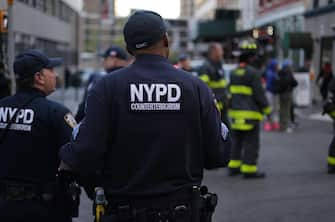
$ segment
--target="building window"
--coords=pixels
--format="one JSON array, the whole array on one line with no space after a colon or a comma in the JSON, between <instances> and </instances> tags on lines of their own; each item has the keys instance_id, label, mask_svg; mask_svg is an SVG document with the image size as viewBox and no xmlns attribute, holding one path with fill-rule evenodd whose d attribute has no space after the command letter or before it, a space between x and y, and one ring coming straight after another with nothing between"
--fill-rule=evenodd
<instances>
[{"instance_id":1,"label":"building window","mask_svg":"<svg viewBox=\"0 0 335 222\"><path fill-rule=\"evenodd\" d=\"M269 7L271 7L272 3L272 0L267 0L266 2L266 6Z\"/></svg>"},{"instance_id":2,"label":"building window","mask_svg":"<svg viewBox=\"0 0 335 222\"><path fill-rule=\"evenodd\" d=\"M24 4L29 4L29 0L19 0L19 2L26 3Z\"/></svg>"},{"instance_id":3,"label":"building window","mask_svg":"<svg viewBox=\"0 0 335 222\"><path fill-rule=\"evenodd\" d=\"M46 8L45 5L46 2L43 0L35 0L36 7L35 5L35 7L41 11L44 12Z\"/></svg>"},{"instance_id":4,"label":"building window","mask_svg":"<svg viewBox=\"0 0 335 222\"><path fill-rule=\"evenodd\" d=\"M30 1L31 6L35 8L36 6L36 0L31 0L31 3Z\"/></svg>"},{"instance_id":5,"label":"building window","mask_svg":"<svg viewBox=\"0 0 335 222\"><path fill-rule=\"evenodd\" d=\"M59 14L58 12L58 17L62 20L68 22L70 21L71 12L72 12L70 8L65 4L63 2L59 2L58 6Z\"/></svg>"},{"instance_id":6,"label":"building window","mask_svg":"<svg viewBox=\"0 0 335 222\"><path fill-rule=\"evenodd\" d=\"M181 48L186 48L187 46L187 42L181 42L180 45Z\"/></svg>"},{"instance_id":7,"label":"building window","mask_svg":"<svg viewBox=\"0 0 335 222\"><path fill-rule=\"evenodd\" d=\"M180 37L184 38L188 37L188 32L187 31L183 31L181 32L180 33Z\"/></svg>"},{"instance_id":8,"label":"building window","mask_svg":"<svg viewBox=\"0 0 335 222\"><path fill-rule=\"evenodd\" d=\"M54 15L55 11L54 13L55 3L54 1L46 1L45 4L45 9L46 13L50 15Z\"/></svg>"},{"instance_id":9,"label":"building window","mask_svg":"<svg viewBox=\"0 0 335 222\"><path fill-rule=\"evenodd\" d=\"M315 9L319 7L319 0L313 0L313 8Z\"/></svg>"},{"instance_id":10,"label":"building window","mask_svg":"<svg viewBox=\"0 0 335 222\"><path fill-rule=\"evenodd\" d=\"M264 7L264 1L266 0L260 0L259 2L259 6L262 7Z\"/></svg>"}]
</instances>

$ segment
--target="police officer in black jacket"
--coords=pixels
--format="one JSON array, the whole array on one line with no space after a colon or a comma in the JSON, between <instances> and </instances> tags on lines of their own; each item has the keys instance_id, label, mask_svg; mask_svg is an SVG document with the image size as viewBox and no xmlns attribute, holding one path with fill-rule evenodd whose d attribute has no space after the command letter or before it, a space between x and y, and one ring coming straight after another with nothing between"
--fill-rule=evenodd
<instances>
[{"instance_id":1,"label":"police officer in black jacket","mask_svg":"<svg viewBox=\"0 0 335 222\"><path fill-rule=\"evenodd\" d=\"M201 184L203 177L203 170L226 166L229 157L228 148L224 146L227 135L227 128L221 123L219 113L215 105L213 94L204 82L188 73L173 67L167 59L169 54L169 42L164 21L160 15L151 11L137 11L129 18L124 28L124 35L128 51L136 57L135 61L132 65L116 71L111 75L106 75L89 91L86 117L75 131L74 140L61 148L60 155L62 161L60 169L71 169L80 174L87 174L99 171L102 175L101 185L109 202L105 212L106 221L179 221L199 221L197 196L191 190Z\"/></svg>"},{"instance_id":2,"label":"police officer in black jacket","mask_svg":"<svg viewBox=\"0 0 335 222\"><path fill-rule=\"evenodd\" d=\"M106 72L106 73L110 73L121 68L122 68L127 65L128 56L125 50L118 46L111 46L104 52L103 57L104 58L103 65ZM102 73L93 73L90 77L87 84L82 101L79 105L77 113L75 117L76 121L79 122L84 118L85 114L85 106L87 98L87 94L88 92L97 81L102 77Z\"/></svg>"},{"instance_id":3,"label":"police officer in black jacket","mask_svg":"<svg viewBox=\"0 0 335 222\"><path fill-rule=\"evenodd\" d=\"M35 221L54 221L56 222L71 221L71 217L63 214L63 209L57 208L56 203L56 175L59 164L58 153L60 145L61 146L70 140L74 119L67 108L57 103L46 99L46 96L53 92L56 86L56 73L53 68L61 64L61 59L57 58L50 58L36 50L28 50L16 56L14 64L14 71L17 77L18 92L14 95L0 100L0 217L0 221L12 222Z\"/></svg>"}]
</instances>

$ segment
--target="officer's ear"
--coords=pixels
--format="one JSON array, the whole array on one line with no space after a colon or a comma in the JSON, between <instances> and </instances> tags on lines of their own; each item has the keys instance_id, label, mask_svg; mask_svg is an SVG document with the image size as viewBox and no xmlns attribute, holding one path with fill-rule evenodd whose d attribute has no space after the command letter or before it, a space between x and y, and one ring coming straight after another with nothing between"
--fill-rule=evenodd
<instances>
[{"instance_id":1,"label":"officer's ear","mask_svg":"<svg viewBox=\"0 0 335 222\"><path fill-rule=\"evenodd\" d=\"M42 70L40 71L36 73L35 72L34 78L35 82L39 84L44 84L45 80L44 76L42 72Z\"/></svg>"},{"instance_id":2,"label":"officer's ear","mask_svg":"<svg viewBox=\"0 0 335 222\"><path fill-rule=\"evenodd\" d=\"M134 54L132 50L127 46L126 45L126 49L129 54L133 56L134 56Z\"/></svg>"},{"instance_id":3,"label":"officer's ear","mask_svg":"<svg viewBox=\"0 0 335 222\"><path fill-rule=\"evenodd\" d=\"M163 42L164 46L168 48L169 46L169 40L168 33L165 33L164 37L163 38Z\"/></svg>"}]
</instances>

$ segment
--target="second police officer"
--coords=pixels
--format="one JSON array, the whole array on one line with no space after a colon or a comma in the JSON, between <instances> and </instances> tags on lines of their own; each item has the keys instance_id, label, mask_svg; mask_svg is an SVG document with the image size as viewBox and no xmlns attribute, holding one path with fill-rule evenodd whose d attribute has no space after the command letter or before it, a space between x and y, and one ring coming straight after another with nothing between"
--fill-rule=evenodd
<instances>
[{"instance_id":1,"label":"second police officer","mask_svg":"<svg viewBox=\"0 0 335 222\"><path fill-rule=\"evenodd\" d=\"M54 67L61 65L61 60L56 58L50 58L36 50L27 50L16 57L14 63L14 69L17 79L18 91L14 96L10 96L0 100L0 217L0 221L15 222L33 221L38 222L60 222L71 221L71 216L66 213L65 204L58 200L65 200L57 190L56 176L59 163L58 152L60 147L70 140L72 129L75 124L74 119L67 108L55 102L49 100L45 97L52 93L56 86L56 74Z\"/></svg>"},{"instance_id":2,"label":"second police officer","mask_svg":"<svg viewBox=\"0 0 335 222\"><path fill-rule=\"evenodd\" d=\"M260 172L257 168L257 162L260 144L260 128L259 123L263 116L270 114L271 110L268 104L258 71L251 67L250 64L252 60L256 55L256 44L247 42L243 42L240 47L239 63L238 68L232 71L230 81L229 89L231 96L231 108L229 112L229 115L232 120L231 126L232 132L232 146L231 159L228 166L229 168L229 175L233 176L242 173L245 178L261 178L265 177L265 172Z\"/></svg>"},{"instance_id":3,"label":"second police officer","mask_svg":"<svg viewBox=\"0 0 335 222\"><path fill-rule=\"evenodd\" d=\"M205 189L199 190L203 177L203 168L210 169L226 166L229 156L228 147L225 147L226 127L221 123L211 90L201 81L188 73L173 67L168 60L169 52L169 42L164 21L160 15L151 11L137 11L129 18L124 28L124 36L128 51L136 57L135 61L132 65L116 71L111 75L104 76L90 91L88 96L86 117L76 130L77 134L72 142L62 147L60 154L62 160L61 169L71 169L79 174L85 174L99 171L102 175L101 183L108 201L103 217L107 221L153 221L189 221L195 222L200 220L200 211L207 211L202 208L209 207L208 211L213 212L215 205L215 195L209 195ZM205 198L210 197L210 202L203 204L200 199L200 192ZM210 217L206 216L202 221L210 221ZM102 219L97 215L96 220Z\"/></svg>"},{"instance_id":4,"label":"second police officer","mask_svg":"<svg viewBox=\"0 0 335 222\"><path fill-rule=\"evenodd\" d=\"M123 67L127 65L128 56L124 49L120 47L116 46L111 46L105 51L103 55L102 55L104 59L103 61L103 65L104 71L108 74ZM75 117L76 121L79 122L84 118L85 114L85 107L87 96L87 94L90 88L101 78L102 74L100 73L92 73L87 83L87 86L85 90L83 98L81 103L79 104L77 113Z\"/></svg>"}]
</instances>

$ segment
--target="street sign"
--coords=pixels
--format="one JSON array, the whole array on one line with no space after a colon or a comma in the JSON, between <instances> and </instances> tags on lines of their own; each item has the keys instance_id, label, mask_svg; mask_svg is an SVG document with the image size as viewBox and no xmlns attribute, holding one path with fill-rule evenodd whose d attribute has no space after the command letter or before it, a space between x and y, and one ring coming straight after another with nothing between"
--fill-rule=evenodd
<instances>
[{"instance_id":1,"label":"street sign","mask_svg":"<svg viewBox=\"0 0 335 222\"><path fill-rule=\"evenodd\" d=\"M293 98L294 102L297 106L306 107L310 105L311 105L312 96L311 93L311 87L310 74L307 72L300 72L302 73L296 72L298 73L294 73L294 78L297 80L298 84L293 93Z\"/></svg>"}]
</instances>

